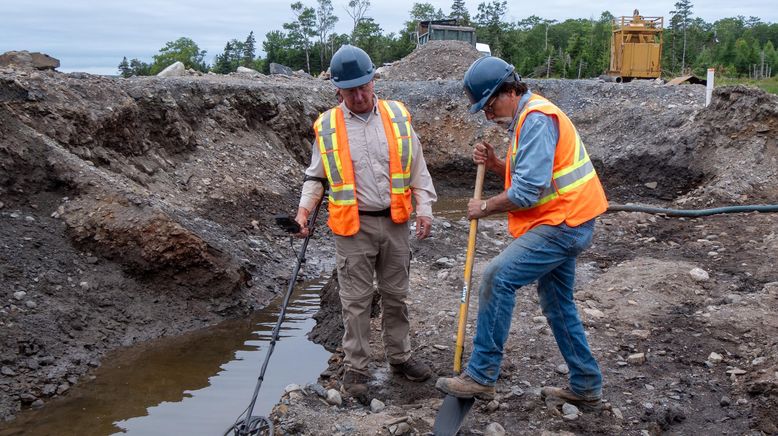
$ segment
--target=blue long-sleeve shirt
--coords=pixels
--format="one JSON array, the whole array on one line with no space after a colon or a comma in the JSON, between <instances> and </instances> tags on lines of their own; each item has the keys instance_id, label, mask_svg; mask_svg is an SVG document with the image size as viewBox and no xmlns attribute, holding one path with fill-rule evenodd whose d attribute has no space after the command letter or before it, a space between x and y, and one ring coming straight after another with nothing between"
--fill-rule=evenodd
<instances>
[{"instance_id":1,"label":"blue long-sleeve shirt","mask_svg":"<svg viewBox=\"0 0 778 436\"><path fill-rule=\"evenodd\" d=\"M556 143L559 137L559 130L557 118L538 112L532 112L526 116L521 128L517 155L512 165L511 186L507 191L507 195L511 202L522 208L530 207L538 201L542 191L551 184ZM532 94L528 90L519 101L516 118L509 129L512 141L518 119L518 117Z\"/></svg>"}]
</instances>

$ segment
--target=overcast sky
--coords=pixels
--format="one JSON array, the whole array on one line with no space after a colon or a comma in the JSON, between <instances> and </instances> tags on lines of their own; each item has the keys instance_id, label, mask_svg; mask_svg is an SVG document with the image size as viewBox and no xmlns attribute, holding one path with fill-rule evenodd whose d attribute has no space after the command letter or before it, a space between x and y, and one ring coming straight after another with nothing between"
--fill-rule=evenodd
<instances>
[{"instance_id":1,"label":"overcast sky","mask_svg":"<svg viewBox=\"0 0 778 436\"><path fill-rule=\"evenodd\" d=\"M292 21L293 17L288 1L252 0L101 0L0 0L2 23L0 27L0 53L12 50L40 51L59 59L61 63L60 72L83 71L95 74L115 74L122 57L137 58L147 62L168 42L183 36L193 39L206 52L206 61L209 65L230 39L244 40L250 31L254 31L260 49L265 34L272 30L281 30L282 23ZM648 2L557 0L526 2L511 0L506 21L514 21L532 15L559 20L570 18L597 18L605 9L616 16L630 15L636 6L644 16L668 16L676 0L655 0ZM756 16L767 22L778 22L778 10L775 0L706 0L704 5L697 0L692 14L709 22L725 17ZM385 33L399 31L408 19L414 0L373 0L367 15L375 19ZM348 0L332 0L339 19L336 29L339 33L349 33L352 23L345 10ZM428 0L446 13L450 12L451 0ZM485 0L465 0L472 17L477 13L477 5ZM302 0L307 6L316 6L315 0Z\"/></svg>"}]
</instances>

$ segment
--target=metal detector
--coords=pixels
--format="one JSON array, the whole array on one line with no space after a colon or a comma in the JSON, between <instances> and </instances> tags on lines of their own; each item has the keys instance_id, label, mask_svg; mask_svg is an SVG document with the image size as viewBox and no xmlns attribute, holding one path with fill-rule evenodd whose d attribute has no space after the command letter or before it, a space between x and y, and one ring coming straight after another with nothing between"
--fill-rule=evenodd
<instances>
[{"instance_id":1,"label":"metal detector","mask_svg":"<svg viewBox=\"0 0 778 436\"><path fill-rule=\"evenodd\" d=\"M308 232L297 255L297 262L292 274L286 294L285 294L278 319L273 329L268 349L249 405L236 420L234 424L225 432L224 436L232 435L237 436L274 435L274 430L272 421L268 417L252 415L269 361L280 333L280 328L284 320L287 308L297 277L302 265L305 261L305 252L313 232L315 222L327 191L325 184L325 191L308 220ZM300 232L300 226L295 222L293 226L287 217L276 216L276 221L286 232L295 233Z\"/></svg>"}]
</instances>

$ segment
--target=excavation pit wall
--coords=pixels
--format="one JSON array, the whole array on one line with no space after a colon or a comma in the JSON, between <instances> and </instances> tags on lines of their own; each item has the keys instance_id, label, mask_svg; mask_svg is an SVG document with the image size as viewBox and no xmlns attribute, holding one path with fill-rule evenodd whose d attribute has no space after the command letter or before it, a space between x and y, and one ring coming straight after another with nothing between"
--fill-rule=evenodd
<instances>
[{"instance_id":1,"label":"excavation pit wall","mask_svg":"<svg viewBox=\"0 0 778 436\"><path fill-rule=\"evenodd\" d=\"M169 79L146 78L116 79L85 75L2 70L0 74L0 165L2 237L4 241L2 278L6 293L2 315L2 365L0 407L5 418L64 394L109 350L195 329L257 309L283 289L292 266L287 239L273 226L272 214L294 211L312 136L310 125L317 114L333 104L335 90L326 82L283 77L204 76ZM702 108L703 87L667 87L644 81L621 85L588 81L529 81L530 87L558 104L575 122L612 200L684 205L731 204L776 200L775 179L776 98L748 88L717 89L711 108ZM468 154L475 140L488 140L505 151L504 132L486 122L481 114L469 115L459 81L396 82L378 81L378 96L401 100L409 106L432 174L442 195L469 197L475 172ZM434 240L415 244L415 270L432 271L443 282L458 275L435 262L462 247L458 237L444 235L461 224L454 221ZM304 274L313 277L331 270L331 241L322 231L322 239L311 245ZM769 269L756 270L750 278L737 273L737 256L724 269L730 283L759 294L771 277ZM635 257L631 248L613 247L593 260L606 268ZM651 238L636 230L649 222L646 217L613 224L635 238ZM673 235L686 229L661 226L656 236ZM487 192L497 193L502 181L491 177ZM435 392L419 391L408 398L432 396ZM771 246L753 231L757 245ZM445 366L443 358L436 368L443 375Z\"/></svg>"}]
</instances>

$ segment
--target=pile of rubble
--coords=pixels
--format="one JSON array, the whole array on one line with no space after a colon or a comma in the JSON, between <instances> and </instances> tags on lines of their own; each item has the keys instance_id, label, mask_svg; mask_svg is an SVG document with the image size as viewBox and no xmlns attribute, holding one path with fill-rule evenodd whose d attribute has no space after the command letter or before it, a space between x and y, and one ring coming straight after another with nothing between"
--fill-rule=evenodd
<instances>
[{"instance_id":1,"label":"pile of rubble","mask_svg":"<svg viewBox=\"0 0 778 436\"><path fill-rule=\"evenodd\" d=\"M432 41L420 46L406 57L384 68L381 72L382 77L386 79L407 81L412 80L461 80L468 67L482 55L473 46L465 42L457 41Z\"/></svg>"}]
</instances>

